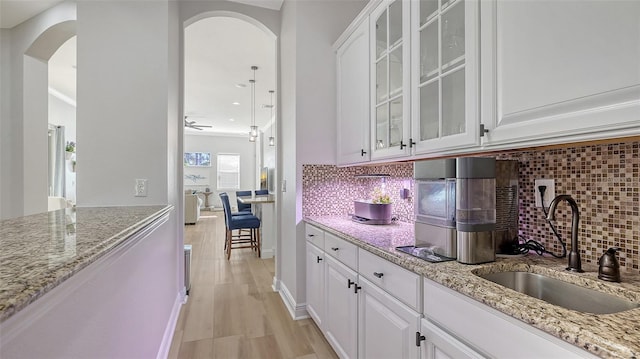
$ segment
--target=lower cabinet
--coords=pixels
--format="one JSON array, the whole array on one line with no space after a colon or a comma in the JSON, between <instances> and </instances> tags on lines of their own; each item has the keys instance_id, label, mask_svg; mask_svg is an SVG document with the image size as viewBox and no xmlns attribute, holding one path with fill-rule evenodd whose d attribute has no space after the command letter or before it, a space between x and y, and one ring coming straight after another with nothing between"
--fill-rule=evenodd
<instances>
[{"instance_id":1,"label":"lower cabinet","mask_svg":"<svg viewBox=\"0 0 640 359\"><path fill-rule=\"evenodd\" d=\"M422 337L418 339L422 341L421 348L421 353L422 359L468 359L483 358L483 356L474 351L458 340L426 320L422 318L421 323L421 331Z\"/></svg>"},{"instance_id":2,"label":"lower cabinet","mask_svg":"<svg viewBox=\"0 0 640 359\"><path fill-rule=\"evenodd\" d=\"M358 295L356 291L357 281L357 273L330 256L326 256L325 273L326 307L324 322L324 329L325 337L332 346L340 358L350 358L354 359L358 357L357 353Z\"/></svg>"},{"instance_id":3,"label":"lower cabinet","mask_svg":"<svg viewBox=\"0 0 640 359\"><path fill-rule=\"evenodd\" d=\"M383 359L392 358L419 358L420 353L416 341L416 334L419 330L421 314L413 310L367 280L360 276L359 283L358 338L359 358L379 358Z\"/></svg>"},{"instance_id":4,"label":"lower cabinet","mask_svg":"<svg viewBox=\"0 0 640 359\"><path fill-rule=\"evenodd\" d=\"M307 272L306 290L307 296L306 310L321 330L323 328L323 324L325 308L325 296L324 292L325 288L325 282L324 259L325 255L323 250L315 246L308 241L306 250L307 254L306 268Z\"/></svg>"}]
</instances>

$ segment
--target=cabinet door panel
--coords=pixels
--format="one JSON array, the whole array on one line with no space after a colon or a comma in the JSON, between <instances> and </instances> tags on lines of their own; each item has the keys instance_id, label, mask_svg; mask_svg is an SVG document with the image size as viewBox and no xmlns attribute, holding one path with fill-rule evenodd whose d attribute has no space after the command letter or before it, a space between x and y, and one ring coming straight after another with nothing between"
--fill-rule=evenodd
<instances>
[{"instance_id":1,"label":"cabinet door panel","mask_svg":"<svg viewBox=\"0 0 640 359\"><path fill-rule=\"evenodd\" d=\"M339 165L359 163L369 161L370 155L370 134L369 129L370 125L369 92L369 24L365 20L337 51L337 105L338 109L337 130L337 161Z\"/></svg>"},{"instance_id":2,"label":"cabinet door panel","mask_svg":"<svg viewBox=\"0 0 640 359\"><path fill-rule=\"evenodd\" d=\"M372 36L370 40L372 47L370 56L371 102L370 110L371 116L371 159L376 160L410 155L409 142L411 125L409 100L410 88L410 43L409 38L410 2L402 0L383 0L370 15L370 32Z\"/></svg>"},{"instance_id":3,"label":"cabinet door panel","mask_svg":"<svg viewBox=\"0 0 640 359\"><path fill-rule=\"evenodd\" d=\"M415 143L415 154L436 153L450 154L454 151L463 151L480 143L479 127L480 123L479 100L479 47L479 3L474 0L456 0L437 4L427 1L413 1L411 19L412 47L412 71L411 75L412 103L412 119L411 138Z\"/></svg>"},{"instance_id":4,"label":"cabinet door panel","mask_svg":"<svg viewBox=\"0 0 640 359\"><path fill-rule=\"evenodd\" d=\"M640 60L640 33L637 28L640 11L640 1L591 1L577 2L555 1L492 1L482 2L482 39L483 57L482 62L483 92L483 122L490 130L484 141L485 145L506 148L527 145L541 145L574 141L636 135L640 132L640 72L637 65Z\"/></svg>"},{"instance_id":5,"label":"cabinet door panel","mask_svg":"<svg viewBox=\"0 0 640 359\"><path fill-rule=\"evenodd\" d=\"M475 351L474 351L452 336L438 328L432 323L422 318L421 323L421 333L425 338L421 345L422 359L479 359L484 357Z\"/></svg>"},{"instance_id":6,"label":"cabinet door panel","mask_svg":"<svg viewBox=\"0 0 640 359\"><path fill-rule=\"evenodd\" d=\"M325 306L325 299L324 292L325 282L324 259L325 256L322 250L307 242L307 264L306 262L307 276L306 290L307 296L307 311L311 317L316 323L320 329L323 329L323 325Z\"/></svg>"},{"instance_id":7,"label":"cabinet door panel","mask_svg":"<svg viewBox=\"0 0 640 359\"><path fill-rule=\"evenodd\" d=\"M357 280L357 273L351 270L334 259L328 256L326 256L326 287L327 308L325 318L325 336L340 358L357 358L357 314L358 296L355 292L355 287Z\"/></svg>"},{"instance_id":8,"label":"cabinet door panel","mask_svg":"<svg viewBox=\"0 0 640 359\"><path fill-rule=\"evenodd\" d=\"M360 358L379 358L383 359L392 358L419 358L418 348L415 344L415 335L419 328L420 315L360 276L359 283L361 287L359 302L358 350Z\"/></svg>"}]
</instances>

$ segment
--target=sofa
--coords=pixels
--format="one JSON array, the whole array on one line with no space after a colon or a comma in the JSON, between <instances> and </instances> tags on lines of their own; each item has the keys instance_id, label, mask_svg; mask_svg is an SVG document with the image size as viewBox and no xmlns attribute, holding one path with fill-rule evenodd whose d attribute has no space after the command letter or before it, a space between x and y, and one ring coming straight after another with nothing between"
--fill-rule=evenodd
<instances>
[{"instance_id":1,"label":"sofa","mask_svg":"<svg viewBox=\"0 0 640 359\"><path fill-rule=\"evenodd\" d=\"M203 201L197 194L190 191L185 191L185 199L184 203L185 213L185 224L196 224L200 216L200 208L203 202Z\"/></svg>"}]
</instances>

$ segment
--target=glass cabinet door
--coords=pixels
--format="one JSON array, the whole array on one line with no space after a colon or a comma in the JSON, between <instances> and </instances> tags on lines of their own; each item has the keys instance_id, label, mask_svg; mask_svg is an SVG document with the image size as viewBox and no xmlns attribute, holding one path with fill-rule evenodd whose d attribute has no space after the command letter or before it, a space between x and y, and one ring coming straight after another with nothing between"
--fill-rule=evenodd
<instances>
[{"instance_id":1,"label":"glass cabinet door","mask_svg":"<svg viewBox=\"0 0 640 359\"><path fill-rule=\"evenodd\" d=\"M407 154L406 146L410 125L408 117L408 102L404 97L408 91L408 66L409 44L405 42L409 29L408 17L410 4L408 1L398 0L393 1L385 0L379 6L371 15L372 33L375 37L372 41L372 78L375 82L372 98L373 106L372 112L373 122L372 141L373 145L372 158L400 156Z\"/></svg>"},{"instance_id":2,"label":"glass cabinet door","mask_svg":"<svg viewBox=\"0 0 640 359\"><path fill-rule=\"evenodd\" d=\"M477 19L478 13L476 0L419 0L412 3L412 24L414 52L413 57L413 105L414 110L413 135L417 143L416 153L429 152L475 144L480 140L477 130L479 124L479 118L477 114L477 91L475 87L477 83L477 41L466 41L467 37L472 38L477 37Z\"/></svg>"}]
</instances>

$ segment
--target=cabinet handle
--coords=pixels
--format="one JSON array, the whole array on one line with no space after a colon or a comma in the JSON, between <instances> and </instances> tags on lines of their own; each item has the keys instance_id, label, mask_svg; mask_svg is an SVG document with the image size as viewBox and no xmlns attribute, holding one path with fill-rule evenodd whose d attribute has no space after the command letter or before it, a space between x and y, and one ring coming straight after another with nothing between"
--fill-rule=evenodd
<instances>
[{"instance_id":1,"label":"cabinet handle","mask_svg":"<svg viewBox=\"0 0 640 359\"><path fill-rule=\"evenodd\" d=\"M320 257L318 255L317 258L317 263L320 263L320 261L324 260Z\"/></svg>"},{"instance_id":2,"label":"cabinet handle","mask_svg":"<svg viewBox=\"0 0 640 359\"><path fill-rule=\"evenodd\" d=\"M403 150L407 145L403 143L403 142L401 139L400 145L400 149Z\"/></svg>"},{"instance_id":3,"label":"cabinet handle","mask_svg":"<svg viewBox=\"0 0 640 359\"><path fill-rule=\"evenodd\" d=\"M363 150L365 149L361 149L361 156L366 156L364 155L368 153L365 151Z\"/></svg>"},{"instance_id":4,"label":"cabinet handle","mask_svg":"<svg viewBox=\"0 0 640 359\"><path fill-rule=\"evenodd\" d=\"M348 288L351 288L352 285L356 283L354 282L349 279L348 280Z\"/></svg>"},{"instance_id":5,"label":"cabinet handle","mask_svg":"<svg viewBox=\"0 0 640 359\"><path fill-rule=\"evenodd\" d=\"M308 237L313 237L316 235L312 234L308 234Z\"/></svg>"},{"instance_id":6,"label":"cabinet handle","mask_svg":"<svg viewBox=\"0 0 640 359\"><path fill-rule=\"evenodd\" d=\"M416 336L415 343L417 347L420 347L421 345L421 341L427 340L426 339L426 337L419 332L416 332Z\"/></svg>"},{"instance_id":7,"label":"cabinet handle","mask_svg":"<svg viewBox=\"0 0 640 359\"><path fill-rule=\"evenodd\" d=\"M334 251L338 251L340 249L337 247L332 247L330 248Z\"/></svg>"},{"instance_id":8,"label":"cabinet handle","mask_svg":"<svg viewBox=\"0 0 640 359\"><path fill-rule=\"evenodd\" d=\"M375 272L374 271L373 275L378 278L382 278L384 274L383 273Z\"/></svg>"},{"instance_id":9,"label":"cabinet handle","mask_svg":"<svg viewBox=\"0 0 640 359\"><path fill-rule=\"evenodd\" d=\"M485 126L486 125L482 124L480 126L480 137L484 137L486 133L489 133L489 129L485 128Z\"/></svg>"},{"instance_id":10,"label":"cabinet handle","mask_svg":"<svg viewBox=\"0 0 640 359\"><path fill-rule=\"evenodd\" d=\"M354 294L355 292L357 295L358 291L358 290L362 289L362 287L357 285L358 284L353 283L355 284L354 290Z\"/></svg>"},{"instance_id":11,"label":"cabinet handle","mask_svg":"<svg viewBox=\"0 0 640 359\"><path fill-rule=\"evenodd\" d=\"M410 138L409 143L409 147L411 148L416 145L416 142L411 139L413 138Z\"/></svg>"}]
</instances>

